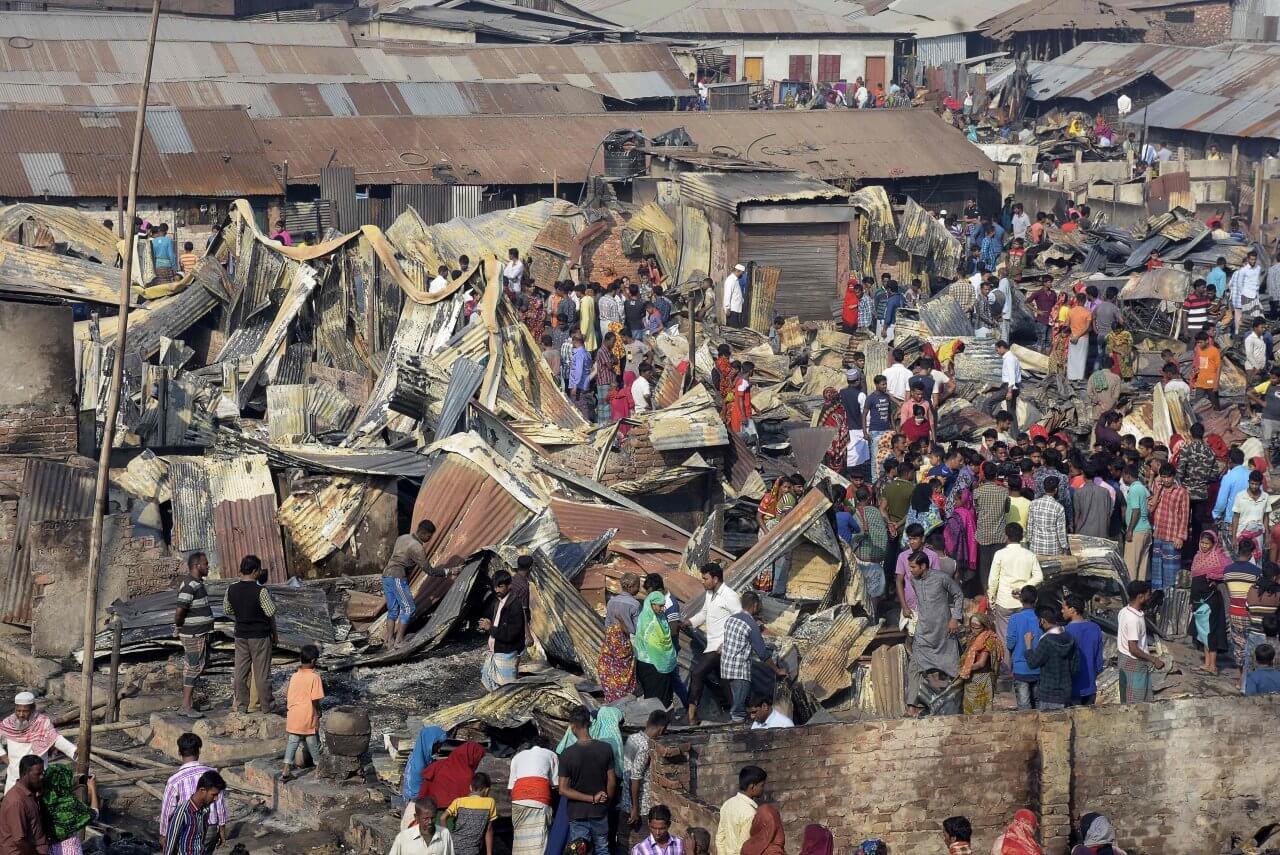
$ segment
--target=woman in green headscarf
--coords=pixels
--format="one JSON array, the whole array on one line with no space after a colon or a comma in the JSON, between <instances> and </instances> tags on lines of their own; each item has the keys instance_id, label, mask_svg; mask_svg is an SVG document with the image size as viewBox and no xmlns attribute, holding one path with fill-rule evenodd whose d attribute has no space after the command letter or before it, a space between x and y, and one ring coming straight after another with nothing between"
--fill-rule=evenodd
<instances>
[{"instance_id":1,"label":"woman in green headscarf","mask_svg":"<svg viewBox=\"0 0 1280 855\"><path fill-rule=\"evenodd\" d=\"M42 818L48 839L54 842L50 849L50 855L80 855L82 848L79 834L95 818L98 805L95 781L90 776L87 785L90 804L85 804L75 793L75 777L73 767L66 764L52 764L45 769L40 796Z\"/></svg>"},{"instance_id":2,"label":"woman in green headscarf","mask_svg":"<svg viewBox=\"0 0 1280 855\"><path fill-rule=\"evenodd\" d=\"M615 764L615 770L619 780L621 780L623 765L623 753L624 747L620 727L624 714L617 707L603 706L595 714L595 718L589 730L591 738L608 744L612 748ZM571 728L567 728L555 750L557 754L562 754L569 747L577 742Z\"/></svg>"},{"instance_id":3,"label":"woman in green headscarf","mask_svg":"<svg viewBox=\"0 0 1280 855\"><path fill-rule=\"evenodd\" d=\"M654 591L647 596L638 616L636 632L633 641L635 649L636 676L643 698L658 698L665 707L671 704L673 691L672 678L676 664L676 656L669 623L665 615L665 594L661 591Z\"/></svg>"}]
</instances>

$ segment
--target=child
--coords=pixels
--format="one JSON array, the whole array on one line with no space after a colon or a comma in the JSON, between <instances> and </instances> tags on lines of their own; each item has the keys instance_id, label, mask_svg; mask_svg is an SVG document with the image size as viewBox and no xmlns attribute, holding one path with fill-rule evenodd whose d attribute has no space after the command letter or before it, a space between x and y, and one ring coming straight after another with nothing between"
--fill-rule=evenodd
<instances>
[{"instance_id":1,"label":"child","mask_svg":"<svg viewBox=\"0 0 1280 855\"><path fill-rule=\"evenodd\" d=\"M300 650L300 664L290 681L287 692L287 706L286 729L288 735L281 778L283 783L292 779L292 763L300 743L304 743L312 764L317 760L320 750L317 733L320 716L319 703L325 696L322 679L314 667L320 652L315 644L306 644Z\"/></svg>"},{"instance_id":2,"label":"child","mask_svg":"<svg viewBox=\"0 0 1280 855\"><path fill-rule=\"evenodd\" d=\"M452 831L454 855L493 855L493 823L497 818L496 801L490 796L491 784L489 776L481 771L473 775L469 795L454 799L446 811L448 828Z\"/></svg>"},{"instance_id":3,"label":"child","mask_svg":"<svg viewBox=\"0 0 1280 855\"><path fill-rule=\"evenodd\" d=\"M194 246L192 242L188 241L183 244L183 252L179 257L179 264L181 273L186 274L195 267L198 259L194 252Z\"/></svg>"},{"instance_id":4,"label":"child","mask_svg":"<svg viewBox=\"0 0 1280 855\"><path fill-rule=\"evenodd\" d=\"M1011 279L1017 279L1021 277L1024 268L1025 260L1025 242L1023 238L1015 238L1008 254L1008 260L1009 266L1008 273Z\"/></svg>"}]
</instances>

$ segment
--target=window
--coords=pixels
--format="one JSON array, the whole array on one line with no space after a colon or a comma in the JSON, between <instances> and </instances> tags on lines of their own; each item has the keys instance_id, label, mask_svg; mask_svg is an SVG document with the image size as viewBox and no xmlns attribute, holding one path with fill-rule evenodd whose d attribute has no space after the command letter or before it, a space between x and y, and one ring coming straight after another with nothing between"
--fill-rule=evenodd
<instances>
[{"instance_id":1,"label":"window","mask_svg":"<svg viewBox=\"0 0 1280 855\"><path fill-rule=\"evenodd\" d=\"M818 57L818 82L835 82L841 79L841 55L820 55Z\"/></svg>"},{"instance_id":2,"label":"window","mask_svg":"<svg viewBox=\"0 0 1280 855\"><path fill-rule=\"evenodd\" d=\"M1164 21L1168 23L1191 24L1195 22L1195 14L1194 10L1181 10L1169 9L1164 12Z\"/></svg>"},{"instance_id":3,"label":"window","mask_svg":"<svg viewBox=\"0 0 1280 855\"><path fill-rule=\"evenodd\" d=\"M812 57L809 55L789 55L788 79L794 81L812 81Z\"/></svg>"}]
</instances>

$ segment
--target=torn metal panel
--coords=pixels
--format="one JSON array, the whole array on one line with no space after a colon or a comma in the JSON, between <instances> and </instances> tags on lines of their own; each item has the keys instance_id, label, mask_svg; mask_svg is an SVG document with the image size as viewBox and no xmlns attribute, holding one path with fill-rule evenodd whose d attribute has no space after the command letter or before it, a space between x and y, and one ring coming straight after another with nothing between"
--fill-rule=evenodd
<instances>
[{"instance_id":1,"label":"torn metal panel","mask_svg":"<svg viewBox=\"0 0 1280 855\"><path fill-rule=\"evenodd\" d=\"M604 639L604 619L590 607L579 593L544 554L536 553L530 580L530 603L534 635L548 654L564 662L577 664L590 679L598 681L597 658Z\"/></svg>"},{"instance_id":2,"label":"torn metal panel","mask_svg":"<svg viewBox=\"0 0 1280 855\"><path fill-rule=\"evenodd\" d=\"M850 204L859 211L866 223L866 238L874 242L894 241L898 235L889 199L883 185L872 185L861 188L850 196Z\"/></svg>"},{"instance_id":3,"label":"torn metal panel","mask_svg":"<svg viewBox=\"0 0 1280 855\"><path fill-rule=\"evenodd\" d=\"M718 507L695 532L693 536L688 541L681 555L679 568L680 572L695 576L699 575L700 568L709 560L712 541L721 528L721 512Z\"/></svg>"},{"instance_id":4,"label":"torn metal panel","mask_svg":"<svg viewBox=\"0 0 1280 855\"><path fill-rule=\"evenodd\" d=\"M617 532L617 537L623 541L657 544L679 555L690 541L688 536L656 515L640 514L625 508L573 501L553 496L549 504L564 537L571 540L581 541L593 539L610 530Z\"/></svg>"},{"instance_id":5,"label":"torn metal panel","mask_svg":"<svg viewBox=\"0 0 1280 855\"><path fill-rule=\"evenodd\" d=\"M266 393L269 436L272 442L288 442L307 437L311 434L311 429L308 404L308 386L303 384L274 384L267 387Z\"/></svg>"},{"instance_id":6,"label":"torn metal panel","mask_svg":"<svg viewBox=\"0 0 1280 855\"><path fill-rule=\"evenodd\" d=\"M710 226L706 215L703 211L688 205L680 205L678 256L675 272L675 282L679 291L702 281L710 275L712 250ZM683 178L694 173L684 173Z\"/></svg>"},{"instance_id":7,"label":"torn metal panel","mask_svg":"<svg viewBox=\"0 0 1280 855\"><path fill-rule=\"evenodd\" d=\"M311 422L311 430L317 433L346 431L356 412L357 406L337 388L328 382L313 378L308 388L306 400L307 413Z\"/></svg>"},{"instance_id":8,"label":"torn metal panel","mask_svg":"<svg viewBox=\"0 0 1280 855\"><path fill-rule=\"evenodd\" d=\"M91 468L70 465L51 460L31 457L26 460L16 519L12 535L13 542L8 571L0 588L0 618L9 623L30 624L34 593L33 557L25 546L30 525L41 521L82 519L93 515L96 472Z\"/></svg>"},{"instance_id":9,"label":"torn metal panel","mask_svg":"<svg viewBox=\"0 0 1280 855\"><path fill-rule=\"evenodd\" d=\"M610 542L618 534L618 529L609 529L594 539L583 541L561 540L551 546L551 560L568 581L574 582L589 563L603 552Z\"/></svg>"},{"instance_id":10,"label":"torn metal panel","mask_svg":"<svg viewBox=\"0 0 1280 855\"><path fill-rule=\"evenodd\" d=\"M1191 288L1191 274L1177 267L1162 267L1131 274L1124 283L1119 295L1120 300L1132 300L1155 299L1182 304Z\"/></svg>"},{"instance_id":11,"label":"torn metal panel","mask_svg":"<svg viewBox=\"0 0 1280 855\"><path fill-rule=\"evenodd\" d=\"M854 615L851 607L840 605L814 615L792 635L801 653L798 681L820 701L825 701L850 687L852 680L851 668L869 644L875 633L865 633L869 623L866 617Z\"/></svg>"},{"instance_id":12,"label":"torn metal panel","mask_svg":"<svg viewBox=\"0 0 1280 855\"><path fill-rule=\"evenodd\" d=\"M112 266L42 251L14 243L0 242L0 292L16 295L40 296L111 305L119 303L120 272Z\"/></svg>"},{"instance_id":13,"label":"torn metal panel","mask_svg":"<svg viewBox=\"0 0 1280 855\"><path fill-rule=\"evenodd\" d=\"M974 330L971 318L959 303L951 295L943 295L920 305L918 309L921 321L925 324L930 335L942 337L973 337ZM971 287L966 283L961 283L962 287Z\"/></svg>"},{"instance_id":14,"label":"torn metal panel","mask_svg":"<svg viewBox=\"0 0 1280 855\"><path fill-rule=\"evenodd\" d=\"M660 451L670 451L713 446L723 446L729 443L728 433L715 403L704 385L698 384L668 407L644 414L641 418L649 424L651 445Z\"/></svg>"},{"instance_id":15,"label":"torn metal panel","mask_svg":"<svg viewBox=\"0 0 1280 855\"><path fill-rule=\"evenodd\" d=\"M297 489L282 502L276 517L289 536L294 547L312 564L321 561L347 543L372 502L382 491L371 487L368 479L340 477L326 480L316 489Z\"/></svg>"},{"instance_id":16,"label":"torn metal panel","mask_svg":"<svg viewBox=\"0 0 1280 855\"><path fill-rule=\"evenodd\" d=\"M908 198L901 220L896 241L898 247L912 255L928 258L932 263L934 270L939 276L949 279L956 277L963 254L963 247L960 241L950 234L945 225L931 215L912 199Z\"/></svg>"},{"instance_id":17,"label":"torn metal panel","mask_svg":"<svg viewBox=\"0 0 1280 855\"><path fill-rule=\"evenodd\" d=\"M31 247L53 252L69 251L84 259L107 265L112 264L118 252L119 239L116 234L88 215L69 207L20 202L0 209L0 240L24 244ZM47 235L48 240L32 240L37 232L43 236Z\"/></svg>"},{"instance_id":18,"label":"torn metal panel","mask_svg":"<svg viewBox=\"0 0 1280 855\"><path fill-rule=\"evenodd\" d=\"M882 646L872 652L871 663L860 688L859 706L864 712L876 717L898 719L905 714L905 678L907 667L907 654L905 645Z\"/></svg>"},{"instance_id":19,"label":"torn metal panel","mask_svg":"<svg viewBox=\"0 0 1280 855\"><path fill-rule=\"evenodd\" d=\"M293 322L306 304L317 283L317 275L313 269L305 266L298 266L288 290L262 340L249 359L247 376L239 389L238 403L243 409L266 368L267 360L275 354Z\"/></svg>"},{"instance_id":20,"label":"torn metal panel","mask_svg":"<svg viewBox=\"0 0 1280 855\"><path fill-rule=\"evenodd\" d=\"M479 389L484 375L485 367L465 357L460 357L451 368L449 383L442 404L441 415L435 427L435 435L438 440L454 433L471 400Z\"/></svg>"},{"instance_id":21,"label":"torn metal panel","mask_svg":"<svg viewBox=\"0 0 1280 855\"><path fill-rule=\"evenodd\" d=\"M277 446L224 427L217 435L219 452L263 454L274 464L281 467L297 467L308 471L341 474L383 475L410 478L421 478L431 469L431 460L418 452L389 449L361 449L339 448L317 444Z\"/></svg>"},{"instance_id":22,"label":"torn metal panel","mask_svg":"<svg viewBox=\"0 0 1280 855\"><path fill-rule=\"evenodd\" d=\"M655 202L649 202L631 216L627 223L627 228L637 232L645 232L651 237L661 269L668 271L679 270L679 258L680 250L676 235L677 227L669 215ZM678 286L685 283L675 282L678 291Z\"/></svg>"},{"instance_id":23,"label":"torn metal panel","mask_svg":"<svg viewBox=\"0 0 1280 855\"><path fill-rule=\"evenodd\" d=\"M825 427L813 427L786 424L787 438L790 444L797 468L806 481L810 480L830 449L836 433L835 428Z\"/></svg>"},{"instance_id":24,"label":"torn metal panel","mask_svg":"<svg viewBox=\"0 0 1280 855\"><path fill-rule=\"evenodd\" d=\"M227 460L198 458L208 474L209 494L213 510L214 539L220 555L224 578L229 577L245 555L254 554L260 558L271 582L282 582L287 579L281 534L276 518L276 495L266 457L262 455L246 455L239 458Z\"/></svg>"},{"instance_id":25,"label":"torn metal panel","mask_svg":"<svg viewBox=\"0 0 1280 855\"><path fill-rule=\"evenodd\" d=\"M728 453L730 462L729 487L737 496L755 499L761 498L766 490L766 486L759 473L756 458L747 441L738 434L732 432L729 436L730 446Z\"/></svg>"},{"instance_id":26,"label":"torn metal panel","mask_svg":"<svg viewBox=\"0 0 1280 855\"><path fill-rule=\"evenodd\" d=\"M216 543L213 522L213 504L211 496L209 474L200 457L170 457L169 482L172 498L171 506L173 519L172 532L172 546L185 556L196 551L204 552L209 559L211 570L224 570Z\"/></svg>"},{"instance_id":27,"label":"torn metal panel","mask_svg":"<svg viewBox=\"0 0 1280 855\"><path fill-rule=\"evenodd\" d=\"M475 559L467 563L432 613L425 626L405 638L401 644L392 650L386 650L374 655L360 658L356 664L363 666L373 666L393 664L431 650L444 640L448 633L456 627L474 587L484 559Z\"/></svg>"},{"instance_id":28,"label":"torn metal panel","mask_svg":"<svg viewBox=\"0 0 1280 855\"><path fill-rule=\"evenodd\" d=\"M277 607L276 623L281 647L297 651L305 644L332 644L336 638L325 591L320 586L271 584L267 588ZM116 600L109 608L123 622L122 649L156 644L179 645L173 631L173 616L177 606L177 589L172 589L127 600ZM214 630L228 638L232 637L233 622L225 617L223 606L226 591L231 581L208 579L206 585L215 622ZM99 633L96 642L96 657L103 658L110 655L112 644L109 632Z\"/></svg>"},{"instance_id":29,"label":"torn metal panel","mask_svg":"<svg viewBox=\"0 0 1280 855\"><path fill-rule=\"evenodd\" d=\"M541 730L544 721L557 723L544 729L543 733L563 732L564 725L573 709L583 705L584 700L575 687L576 678L565 675L560 679L543 676L526 677L516 682L502 686L474 701L467 701L435 711L422 723L439 727L450 732L464 724L479 722L495 728L513 729L534 720L538 720Z\"/></svg>"},{"instance_id":30,"label":"torn metal panel","mask_svg":"<svg viewBox=\"0 0 1280 855\"><path fill-rule=\"evenodd\" d=\"M150 449L145 449L128 463L124 470L117 470L113 476L113 482L133 495L162 503L170 501L170 493L168 481L169 462L166 458L156 456Z\"/></svg>"}]
</instances>

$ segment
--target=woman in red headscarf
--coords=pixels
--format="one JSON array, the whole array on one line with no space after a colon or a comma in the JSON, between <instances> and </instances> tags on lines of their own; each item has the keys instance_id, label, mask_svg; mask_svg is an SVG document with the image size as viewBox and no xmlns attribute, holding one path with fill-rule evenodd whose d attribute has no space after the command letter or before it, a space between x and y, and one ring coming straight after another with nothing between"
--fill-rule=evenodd
<instances>
[{"instance_id":1,"label":"woman in red headscarf","mask_svg":"<svg viewBox=\"0 0 1280 855\"><path fill-rule=\"evenodd\" d=\"M1037 840L1038 820L1033 812L1025 808L1017 810L1011 823L996 840L991 851L992 855L1042 855L1042 849Z\"/></svg>"},{"instance_id":2,"label":"woman in red headscarf","mask_svg":"<svg viewBox=\"0 0 1280 855\"><path fill-rule=\"evenodd\" d=\"M859 281L856 276L850 276L847 283L842 305L842 312L841 316L844 332L853 333L858 330L859 306L861 297Z\"/></svg>"},{"instance_id":3,"label":"woman in red headscarf","mask_svg":"<svg viewBox=\"0 0 1280 855\"><path fill-rule=\"evenodd\" d=\"M431 797L441 809L446 808L455 799L465 797L470 791L471 781L485 753L485 749L476 742L467 742L454 749L448 756L430 763L423 772L421 786L418 793L418 799Z\"/></svg>"},{"instance_id":4,"label":"woman in red headscarf","mask_svg":"<svg viewBox=\"0 0 1280 855\"><path fill-rule=\"evenodd\" d=\"M834 387L827 387L823 392L823 403L819 417L819 426L832 428L836 431L830 446L823 460L826 466L836 472L842 472L847 464L847 455L849 444L849 433L848 416L837 391Z\"/></svg>"}]
</instances>

